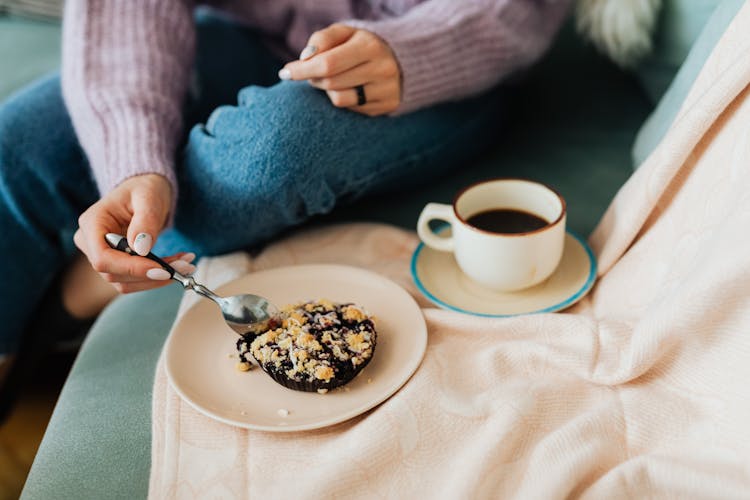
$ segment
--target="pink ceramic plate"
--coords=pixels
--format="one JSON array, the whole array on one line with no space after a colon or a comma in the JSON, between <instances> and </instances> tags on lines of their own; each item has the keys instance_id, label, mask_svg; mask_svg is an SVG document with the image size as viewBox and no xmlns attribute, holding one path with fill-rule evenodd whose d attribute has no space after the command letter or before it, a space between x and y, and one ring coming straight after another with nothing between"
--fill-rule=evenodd
<instances>
[{"instance_id":1,"label":"pink ceramic plate","mask_svg":"<svg viewBox=\"0 0 750 500\"><path fill-rule=\"evenodd\" d=\"M217 307L204 299L187 311L175 325L166 343L166 369L171 384L181 397L199 411L224 423L251 429L270 431L296 431L320 428L350 419L376 406L394 394L416 371L425 353L427 338L425 321L417 304L409 294L395 283L377 274L358 268L334 265L306 265L279 268L250 274L222 286L216 292L222 295L252 293L266 297L279 306L304 300L326 298L336 302L356 302L376 317L378 340L373 359L360 375L347 385L324 395L294 391L280 386L258 368L247 372L237 372L235 343L238 338L224 323Z\"/></svg>"}]
</instances>

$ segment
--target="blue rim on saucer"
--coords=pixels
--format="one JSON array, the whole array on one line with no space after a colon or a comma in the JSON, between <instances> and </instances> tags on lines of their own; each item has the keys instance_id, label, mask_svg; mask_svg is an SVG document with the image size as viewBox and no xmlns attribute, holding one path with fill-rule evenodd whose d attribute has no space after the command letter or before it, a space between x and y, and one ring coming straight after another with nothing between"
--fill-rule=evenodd
<instances>
[{"instance_id":1,"label":"blue rim on saucer","mask_svg":"<svg viewBox=\"0 0 750 500\"><path fill-rule=\"evenodd\" d=\"M496 314L470 311L448 303L438 298L427 289L422 282L417 273L417 264L421 253L425 247L424 242L419 243L412 256L410 267L411 275L414 282L421 293L434 304L444 309L471 315L483 317L505 318L529 314L535 314L555 312L565 309L571 306L577 302L589 292L596 280L597 270L597 264L595 256L586 241L568 229L567 233L578 242L585 251L589 261L589 269L588 276L584 284L576 291L564 300L544 308L527 312L511 314ZM437 230L437 232L441 232L449 228L447 224Z\"/></svg>"}]
</instances>

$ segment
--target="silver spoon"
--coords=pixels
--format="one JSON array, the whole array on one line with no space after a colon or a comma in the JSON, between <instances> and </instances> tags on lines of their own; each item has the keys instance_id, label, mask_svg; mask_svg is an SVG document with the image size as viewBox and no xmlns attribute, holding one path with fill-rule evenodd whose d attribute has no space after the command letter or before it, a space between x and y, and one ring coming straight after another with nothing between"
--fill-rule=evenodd
<instances>
[{"instance_id":1,"label":"silver spoon","mask_svg":"<svg viewBox=\"0 0 750 500\"><path fill-rule=\"evenodd\" d=\"M215 302L220 308L225 321L229 327L241 336L254 335L267 330L271 319L278 314L278 309L265 298L255 295L249 294L221 297L205 286L195 281L192 276L185 276L179 273L171 266L153 253L149 253L145 257L158 263L170 274L171 279L177 281L187 290L191 290ZM109 233L104 236L108 244L113 248L132 255L137 255L128 245L126 238L119 234Z\"/></svg>"}]
</instances>

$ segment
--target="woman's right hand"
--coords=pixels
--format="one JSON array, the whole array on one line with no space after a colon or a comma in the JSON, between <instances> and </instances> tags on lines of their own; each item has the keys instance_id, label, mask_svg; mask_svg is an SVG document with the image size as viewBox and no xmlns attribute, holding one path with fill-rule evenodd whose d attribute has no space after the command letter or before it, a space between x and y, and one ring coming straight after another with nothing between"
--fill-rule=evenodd
<instances>
[{"instance_id":1,"label":"woman's right hand","mask_svg":"<svg viewBox=\"0 0 750 500\"><path fill-rule=\"evenodd\" d=\"M155 174L146 174L129 178L86 210L79 218L79 228L74 237L75 244L86 256L94 269L106 280L112 283L119 292L126 293L156 288L167 284L170 276L161 266L146 258L129 255L109 247L105 240L106 233L127 234L128 245L140 255L147 255L166 223L172 203L171 186L165 177ZM165 258L180 273L191 274L196 269L190 263L196 255L182 252Z\"/></svg>"}]
</instances>

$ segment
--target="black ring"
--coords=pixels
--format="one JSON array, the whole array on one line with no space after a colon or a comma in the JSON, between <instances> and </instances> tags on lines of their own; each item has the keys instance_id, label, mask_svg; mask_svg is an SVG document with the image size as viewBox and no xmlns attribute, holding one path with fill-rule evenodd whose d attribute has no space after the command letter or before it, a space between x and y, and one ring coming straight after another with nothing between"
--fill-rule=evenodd
<instances>
[{"instance_id":1,"label":"black ring","mask_svg":"<svg viewBox=\"0 0 750 500\"><path fill-rule=\"evenodd\" d=\"M357 105L360 106L364 105L367 101L365 92L364 87L364 85L359 85L355 87L355 89L357 93Z\"/></svg>"}]
</instances>

